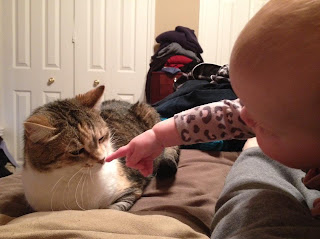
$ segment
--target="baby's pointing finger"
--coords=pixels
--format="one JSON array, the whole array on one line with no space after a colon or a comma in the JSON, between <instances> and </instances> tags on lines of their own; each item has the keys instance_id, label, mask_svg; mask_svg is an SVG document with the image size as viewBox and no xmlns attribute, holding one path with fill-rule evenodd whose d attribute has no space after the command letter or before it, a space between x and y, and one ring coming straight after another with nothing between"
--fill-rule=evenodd
<instances>
[{"instance_id":1,"label":"baby's pointing finger","mask_svg":"<svg viewBox=\"0 0 320 239\"><path fill-rule=\"evenodd\" d=\"M122 146L124 147L121 147L116 151L105 158L105 161L108 162L109 162L115 159L123 157L127 155L129 150L127 146Z\"/></svg>"}]
</instances>

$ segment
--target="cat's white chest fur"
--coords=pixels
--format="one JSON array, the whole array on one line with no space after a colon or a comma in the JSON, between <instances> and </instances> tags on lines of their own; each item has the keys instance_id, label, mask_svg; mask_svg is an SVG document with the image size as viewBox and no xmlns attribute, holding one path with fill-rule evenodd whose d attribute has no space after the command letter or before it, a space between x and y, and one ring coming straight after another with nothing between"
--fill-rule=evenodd
<instances>
[{"instance_id":1,"label":"cat's white chest fur","mask_svg":"<svg viewBox=\"0 0 320 239\"><path fill-rule=\"evenodd\" d=\"M120 164L117 159L109 163L97 164L92 167L87 167L71 166L53 170L54 171L41 173L33 169L27 163L22 173L22 180L26 198L31 207L37 211L66 210L70 209L75 210L82 210L103 208L107 208L117 198L121 195L126 188L130 187L130 183L126 177L121 177L122 173L119 172L120 168Z\"/></svg>"}]
</instances>

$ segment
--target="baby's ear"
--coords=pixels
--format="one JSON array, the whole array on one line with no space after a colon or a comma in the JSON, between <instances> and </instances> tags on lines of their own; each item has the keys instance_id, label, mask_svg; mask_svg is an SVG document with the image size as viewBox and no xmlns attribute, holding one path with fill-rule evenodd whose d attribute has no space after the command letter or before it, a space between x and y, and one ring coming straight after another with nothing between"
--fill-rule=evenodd
<instances>
[{"instance_id":1,"label":"baby's ear","mask_svg":"<svg viewBox=\"0 0 320 239\"><path fill-rule=\"evenodd\" d=\"M24 122L25 134L25 136L33 142L35 143L40 142L47 142L53 139L59 135L55 135L55 132L56 128L52 127L45 116L38 115L34 115L30 117Z\"/></svg>"},{"instance_id":2,"label":"baby's ear","mask_svg":"<svg viewBox=\"0 0 320 239\"><path fill-rule=\"evenodd\" d=\"M98 87L93 89L84 94L80 94L75 97L78 102L80 102L80 104L87 107L96 109L96 110L100 111L100 107L103 100L103 95L105 87L106 86L100 86Z\"/></svg>"}]
</instances>

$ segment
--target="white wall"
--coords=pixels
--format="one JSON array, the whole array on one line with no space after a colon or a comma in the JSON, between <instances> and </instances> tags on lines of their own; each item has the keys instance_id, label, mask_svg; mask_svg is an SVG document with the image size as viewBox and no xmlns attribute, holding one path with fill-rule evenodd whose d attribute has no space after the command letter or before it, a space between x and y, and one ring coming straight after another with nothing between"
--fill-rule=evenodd
<instances>
[{"instance_id":1,"label":"white wall","mask_svg":"<svg viewBox=\"0 0 320 239\"><path fill-rule=\"evenodd\" d=\"M3 48L3 38L1 37L0 38L0 136L2 136L3 132L4 123L4 119L3 115L5 112L1 110L2 109L3 109L3 100L4 95L3 80L3 64L2 64L4 59ZM3 8L2 1L0 1L0 36L2 36L3 36L3 26L4 22L3 17L2 11L3 13Z\"/></svg>"},{"instance_id":2,"label":"white wall","mask_svg":"<svg viewBox=\"0 0 320 239\"><path fill-rule=\"evenodd\" d=\"M202 56L205 62L221 65L229 63L230 54L234 43L238 35L248 21L268 0L200 0L199 29L199 42L204 50L204 52Z\"/></svg>"}]
</instances>

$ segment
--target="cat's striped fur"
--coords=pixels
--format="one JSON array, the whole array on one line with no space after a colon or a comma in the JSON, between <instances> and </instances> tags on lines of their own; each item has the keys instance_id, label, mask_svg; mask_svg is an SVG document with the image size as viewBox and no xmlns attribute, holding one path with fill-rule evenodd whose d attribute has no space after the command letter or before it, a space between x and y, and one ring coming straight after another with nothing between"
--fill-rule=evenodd
<instances>
[{"instance_id":1,"label":"cat's striped fur","mask_svg":"<svg viewBox=\"0 0 320 239\"><path fill-rule=\"evenodd\" d=\"M101 104L104 90L104 85L71 99L59 100L45 105L36 109L24 123L25 131L25 146L24 150L25 162L22 174L23 184L26 198L31 207L37 211L60 210L71 209L78 210L102 208L111 208L121 210L128 210L141 195L151 177L144 178L138 171L125 166L125 159L116 159L109 163L104 162L105 157L120 147L127 144L131 139L144 131L149 129L161 119L155 110L149 105L142 103L131 104L123 101L106 101ZM179 151L177 147L165 148L162 155L155 159L154 173L163 177L173 177L177 169Z\"/></svg>"}]
</instances>

